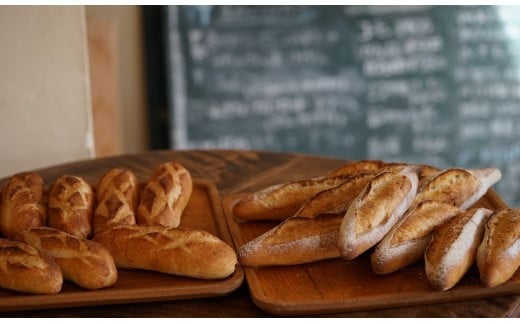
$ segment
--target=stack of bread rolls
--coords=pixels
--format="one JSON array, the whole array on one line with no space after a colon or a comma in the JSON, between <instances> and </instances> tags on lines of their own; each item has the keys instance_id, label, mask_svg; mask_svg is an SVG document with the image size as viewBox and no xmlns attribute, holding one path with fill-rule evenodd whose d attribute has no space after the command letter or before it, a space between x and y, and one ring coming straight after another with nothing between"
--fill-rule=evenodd
<instances>
[{"instance_id":1,"label":"stack of bread rolls","mask_svg":"<svg viewBox=\"0 0 520 323\"><path fill-rule=\"evenodd\" d=\"M493 286L506 282L520 266L520 211L512 209L494 211L483 208L475 208L474 204L501 178L501 172L495 168L471 169L453 168L441 170L431 166L365 160L345 164L321 177L275 185L254 193L247 193L232 205L232 214L241 221L252 221L282 219L280 223L270 230L241 246L238 251L239 263L248 266L290 265L340 257L351 260L369 252L373 272L377 274L388 274L423 260L427 277L432 287L441 290L451 289L476 261L480 272L482 285Z\"/></svg>"},{"instance_id":2,"label":"stack of bread rolls","mask_svg":"<svg viewBox=\"0 0 520 323\"><path fill-rule=\"evenodd\" d=\"M54 294L61 290L64 278L85 289L93 290L112 286L116 283L118 275L117 268L134 268L204 279L215 279L227 277L234 272L238 257L233 249L218 238L204 231L182 228L178 228L183 213L192 193L192 181L190 173L179 163L169 162L158 166L141 190L136 177L130 170L118 168L108 170L100 179L97 187L93 187L81 177L69 175L60 176L46 191L42 179L38 174L31 172L16 174L9 179L1 193L0 218L0 287L27 293Z\"/></svg>"}]
</instances>

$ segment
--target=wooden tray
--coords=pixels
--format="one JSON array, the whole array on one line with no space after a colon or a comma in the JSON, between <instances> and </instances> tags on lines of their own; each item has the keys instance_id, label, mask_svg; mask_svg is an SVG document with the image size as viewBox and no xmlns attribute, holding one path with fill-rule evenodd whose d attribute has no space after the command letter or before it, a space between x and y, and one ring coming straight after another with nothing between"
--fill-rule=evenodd
<instances>
[{"instance_id":1,"label":"wooden tray","mask_svg":"<svg viewBox=\"0 0 520 323\"><path fill-rule=\"evenodd\" d=\"M377 275L372 272L369 255L371 250L351 261L347 261L340 258L320 261L302 265L259 267L243 267L254 303L266 312L277 315L301 315L335 313L353 311L458 301L513 294L520 294L520 270L516 272L509 282L493 288L485 288L480 284L478 270L475 265L455 287L448 291L442 292L436 291L429 286L422 262L388 275ZM233 206L243 194L228 195L223 201L224 211L237 248L274 227L278 223L265 221L240 222L234 219L231 211ZM491 189L476 205L495 210L508 207L505 202Z\"/></svg>"},{"instance_id":2,"label":"wooden tray","mask_svg":"<svg viewBox=\"0 0 520 323\"><path fill-rule=\"evenodd\" d=\"M228 278L216 280L203 280L177 276L142 270L119 270L119 275L117 283L109 288L93 291L83 289L65 280L61 293L54 295L29 295L0 289L0 311L6 311L83 306L103 304L130 303L185 299L220 296L228 294L238 288L242 283L244 275L241 267L237 266L236 271ZM181 227L189 227L206 231L218 237L233 247L233 244L222 210L219 196L215 186L209 181L195 180L192 195L181 221Z\"/></svg>"}]
</instances>

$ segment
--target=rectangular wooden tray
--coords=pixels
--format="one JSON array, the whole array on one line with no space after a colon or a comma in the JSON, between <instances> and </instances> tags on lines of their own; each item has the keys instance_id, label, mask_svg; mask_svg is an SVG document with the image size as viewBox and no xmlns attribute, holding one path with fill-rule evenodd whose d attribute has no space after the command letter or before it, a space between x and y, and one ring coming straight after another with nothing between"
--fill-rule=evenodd
<instances>
[{"instance_id":1,"label":"rectangular wooden tray","mask_svg":"<svg viewBox=\"0 0 520 323\"><path fill-rule=\"evenodd\" d=\"M84 306L104 304L129 303L187 299L219 296L229 294L242 284L244 273L240 266L237 266L236 271L228 278L216 280L208 280L196 279L141 270L119 270L117 283L109 288L92 291L85 290L69 282L65 281L61 292L55 295L29 295L6 290L0 288L0 311L7 311ZM180 226L204 230L218 237L233 247L233 243L225 219L222 213L222 208L217 189L210 181L195 180L191 198L184 212Z\"/></svg>"},{"instance_id":2,"label":"rectangular wooden tray","mask_svg":"<svg viewBox=\"0 0 520 323\"><path fill-rule=\"evenodd\" d=\"M492 288L485 288L480 284L478 269L474 265L455 287L448 291L440 292L431 288L425 275L423 261L397 272L386 275L377 275L372 272L369 256L371 252L367 252L352 261L348 261L339 258L314 262L308 264L287 266L251 267L244 266L245 275L253 300L257 306L269 313L277 315L303 315L333 313L417 305L467 300L520 293L520 270L505 284ZM223 200L224 212L237 248L274 227L277 222L259 221L243 222L234 219L231 211L233 206L243 195L234 193ZM476 205L494 210L508 207L506 203L491 189Z\"/></svg>"}]
</instances>

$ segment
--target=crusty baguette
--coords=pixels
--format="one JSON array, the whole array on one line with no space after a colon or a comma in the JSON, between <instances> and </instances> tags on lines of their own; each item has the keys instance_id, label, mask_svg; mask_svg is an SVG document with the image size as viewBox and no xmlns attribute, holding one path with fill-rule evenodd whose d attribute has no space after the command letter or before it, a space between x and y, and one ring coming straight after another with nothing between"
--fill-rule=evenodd
<instances>
[{"instance_id":1,"label":"crusty baguette","mask_svg":"<svg viewBox=\"0 0 520 323\"><path fill-rule=\"evenodd\" d=\"M61 270L65 279L71 281L81 287L92 290L98 289L111 286L116 283L118 275L113 259L107 249L100 244L93 241L77 237L59 230L47 227L37 227L20 233L18 239L34 247L40 251L54 258Z\"/></svg>"},{"instance_id":2,"label":"crusty baguette","mask_svg":"<svg viewBox=\"0 0 520 323\"><path fill-rule=\"evenodd\" d=\"M397 223L380 242L371 256L371 262L373 271L377 274L388 274L423 259L425 250L430 240L432 231L438 226L464 210L449 204L433 201L423 201L413 208L409 209Z\"/></svg>"},{"instance_id":3,"label":"crusty baguette","mask_svg":"<svg viewBox=\"0 0 520 323\"><path fill-rule=\"evenodd\" d=\"M340 229L340 235L338 241L338 245L341 256L349 260L353 259L379 242L410 206L416 193L418 180L415 167L405 167L399 172L382 171L372 179L365 189L360 193L352 203L345 214Z\"/></svg>"},{"instance_id":4,"label":"crusty baguette","mask_svg":"<svg viewBox=\"0 0 520 323\"><path fill-rule=\"evenodd\" d=\"M255 193L248 194L233 206L232 213L236 218L246 220L282 220L294 215L298 210L309 198L322 191L336 186L342 183L350 177L347 175L341 175L332 177L324 177L302 180L271 186Z\"/></svg>"},{"instance_id":5,"label":"crusty baguette","mask_svg":"<svg viewBox=\"0 0 520 323\"><path fill-rule=\"evenodd\" d=\"M35 248L24 243L0 238L0 287L25 293L44 294L56 294L61 290L63 281L62 272L54 259L40 252Z\"/></svg>"},{"instance_id":6,"label":"crusty baguette","mask_svg":"<svg viewBox=\"0 0 520 323\"><path fill-rule=\"evenodd\" d=\"M477 264L479 269L481 282L484 286L493 287L504 283L509 280L520 266L520 209L504 209L493 214L486 223L484 237L482 242L478 249L477 256Z\"/></svg>"},{"instance_id":7,"label":"crusty baguette","mask_svg":"<svg viewBox=\"0 0 520 323\"><path fill-rule=\"evenodd\" d=\"M159 166L153 173L142 192L136 216L136 221L138 224L155 225L162 225L170 227L178 227L180 223L182 214L191 196L193 183L191 176L188 170L178 163L174 162L169 162Z\"/></svg>"},{"instance_id":8,"label":"crusty baguette","mask_svg":"<svg viewBox=\"0 0 520 323\"><path fill-rule=\"evenodd\" d=\"M387 165L384 161L378 160L362 160L358 161L348 162L342 165L331 171L327 175L327 177L331 177L345 175L349 176L354 175L361 173L373 173L377 172Z\"/></svg>"},{"instance_id":9,"label":"crusty baguette","mask_svg":"<svg viewBox=\"0 0 520 323\"><path fill-rule=\"evenodd\" d=\"M85 180L80 177L69 175L63 175L56 180L50 188L48 200L48 226L63 231L81 238L87 238L91 236L92 232L92 217L94 204L94 196L92 188Z\"/></svg>"},{"instance_id":10,"label":"crusty baguette","mask_svg":"<svg viewBox=\"0 0 520 323\"><path fill-rule=\"evenodd\" d=\"M460 213L444 223L434 230L432 236L431 240L426 249L424 257L425 261L425 270L427 278L431 286L439 290L447 290L453 287L464 275L474 262L477 249L481 242L483 236L485 223L492 211L484 208L474 208Z\"/></svg>"},{"instance_id":11,"label":"crusty baguette","mask_svg":"<svg viewBox=\"0 0 520 323\"><path fill-rule=\"evenodd\" d=\"M2 192L2 200L0 212L0 232L4 237L12 239L15 233L34 227L40 226L45 224L45 208L42 202L43 192L43 180L37 173L27 172L14 175L9 179Z\"/></svg>"},{"instance_id":12,"label":"crusty baguette","mask_svg":"<svg viewBox=\"0 0 520 323\"><path fill-rule=\"evenodd\" d=\"M314 261L339 257L339 252L337 247L339 232L343 214L323 214L316 217L308 218L294 216L285 220L280 224L253 240L241 246L238 252L239 261L242 265L253 266L290 265L308 263Z\"/></svg>"},{"instance_id":13,"label":"crusty baguette","mask_svg":"<svg viewBox=\"0 0 520 323\"><path fill-rule=\"evenodd\" d=\"M97 199L97 206L94 212L93 221L93 226L94 234L115 226L122 225L128 225L136 223L135 213L137 205L138 191L138 184L136 176L130 170L116 168L108 171L103 175L98 184L96 193Z\"/></svg>"},{"instance_id":14,"label":"crusty baguette","mask_svg":"<svg viewBox=\"0 0 520 323\"><path fill-rule=\"evenodd\" d=\"M414 205L426 200L432 200L447 203L459 207L463 209L467 209L477 202L487 191L493 185L500 180L501 176L500 170L496 168L470 169L472 170L456 168L452 168L443 171L432 177L421 186L419 188L416 197L414 201Z\"/></svg>"},{"instance_id":15,"label":"crusty baguette","mask_svg":"<svg viewBox=\"0 0 520 323\"><path fill-rule=\"evenodd\" d=\"M118 268L132 268L156 271L183 276L206 279L215 279L224 278L234 273L237 262L237 256L233 249L223 241L211 234L204 231L181 228L170 228L162 226L128 225L115 227L100 233L94 237L94 241L101 243L110 251Z\"/></svg>"}]
</instances>

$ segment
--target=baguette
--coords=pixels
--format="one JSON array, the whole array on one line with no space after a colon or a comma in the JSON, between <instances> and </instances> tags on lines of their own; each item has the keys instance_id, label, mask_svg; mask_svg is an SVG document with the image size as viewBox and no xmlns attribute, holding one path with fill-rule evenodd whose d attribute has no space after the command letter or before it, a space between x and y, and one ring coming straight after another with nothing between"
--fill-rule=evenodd
<instances>
[{"instance_id":1,"label":"baguette","mask_svg":"<svg viewBox=\"0 0 520 323\"><path fill-rule=\"evenodd\" d=\"M425 250L430 240L432 231L438 226L464 210L448 204L434 201L423 201L413 208L408 210L405 214L381 241L376 247L374 252L371 256L371 262L374 273L379 274L388 274L423 259Z\"/></svg>"},{"instance_id":2,"label":"baguette","mask_svg":"<svg viewBox=\"0 0 520 323\"><path fill-rule=\"evenodd\" d=\"M341 176L316 178L303 180L271 186L255 193L248 194L233 206L232 213L236 218L246 220L283 220L294 215L307 200L316 194L322 191L336 186L342 183L350 177L347 175L339 175Z\"/></svg>"},{"instance_id":3,"label":"baguette","mask_svg":"<svg viewBox=\"0 0 520 323\"><path fill-rule=\"evenodd\" d=\"M65 279L71 281L79 286L90 290L94 290L115 285L118 275L113 259L108 250L98 243L69 234L52 228L44 227L37 227L20 233L18 239L34 247L40 251L54 258L61 270Z\"/></svg>"},{"instance_id":4,"label":"baguette","mask_svg":"<svg viewBox=\"0 0 520 323\"><path fill-rule=\"evenodd\" d=\"M341 256L348 260L353 259L379 242L405 212L411 204L416 193L418 180L415 167L405 167L399 172L382 171L374 177L367 186L356 198L352 203L345 214L341 224L338 245Z\"/></svg>"},{"instance_id":5,"label":"baguette","mask_svg":"<svg viewBox=\"0 0 520 323\"><path fill-rule=\"evenodd\" d=\"M48 226L63 231L81 238L89 238L92 233L92 220L94 197L92 187L83 179L77 176L63 175L56 180L51 187L49 192L48 211Z\"/></svg>"},{"instance_id":6,"label":"baguette","mask_svg":"<svg viewBox=\"0 0 520 323\"><path fill-rule=\"evenodd\" d=\"M25 293L42 294L56 294L61 290L63 281L62 273L59 267L52 258L40 252L35 248L24 243L0 238L0 287Z\"/></svg>"},{"instance_id":7,"label":"baguette","mask_svg":"<svg viewBox=\"0 0 520 323\"><path fill-rule=\"evenodd\" d=\"M485 223L492 211L484 208L475 208L460 213L437 228L433 232L431 240L427 247L424 255L426 276L431 286L439 290L447 290L453 287L464 275L474 262L477 249L481 243L484 232Z\"/></svg>"},{"instance_id":8,"label":"baguette","mask_svg":"<svg viewBox=\"0 0 520 323\"><path fill-rule=\"evenodd\" d=\"M191 196L193 183L190 173L181 165L175 162L161 164L155 171L141 193L141 197L137 211L136 218L137 224L156 225L162 225L170 227L178 227L180 223L182 214Z\"/></svg>"},{"instance_id":9,"label":"baguette","mask_svg":"<svg viewBox=\"0 0 520 323\"><path fill-rule=\"evenodd\" d=\"M137 205L138 189L138 184L137 179L133 173L129 170L116 168L110 170L103 175L99 182L96 193L98 204L94 212L93 221L93 226L94 234L118 225L128 225L136 223L135 210Z\"/></svg>"},{"instance_id":10,"label":"baguette","mask_svg":"<svg viewBox=\"0 0 520 323\"><path fill-rule=\"evenodd\" d=\"M361 173L376 173L388 164L383 161L379 160L362 160L360 161L348 162L338 167L327 174L327 177L344 176L344 175L348 176L355 175Z\"/></svg>"},{"instance_id":11,"label":"baguette","mask_svg":"<svg viewBox=\"0 0 520 323\"><path fill-rule=\"evenodd\" d=\"M224 278L234 273L237 260L234 250L227 244L211 234L204 231L181 228L170 228L162 226L129 225L115 227L100 233L94 237L95 241L105 246L113 256L117 268L129 268L149 270L189 277L207 279L215 279Z\"/></svg>"},{"instance_id":12,"label":"baguette","mask_svg":"<svg viewBox=\"0 0 520 323\"><path fill-rule=\"evenodd\" d=\"M510 279L516 271L520 265L520 209L504 209L493 214L486 223L484 236L483 240L478 249L477 256L477 263L479 270L482 284L487 287L493 287L504 283Z\"/></svg>"},{"instance_id":13,"label":"baguette","mask_svg":"<svg viewBox=\"0 0 520 323\"><path fill-rule=\"evenodd\" d=\"M239 261L242 265L253 266L290 265L308 263L314 261L339 257L339 252L337 247L339 232L343 214L324 214L311 218L307 218L294 216L285 220L280 224L253 240L241 246L238 252Z\"/></svg>"},{"instance_id":14,"label":"baguette","mask_svg":"<svg viewBox=\"0 0 520 323\"><path fill-rule=\"evenodd\" d=\"M6 238L12 239L16 233L33 227L40 226L45 224L45 207L43 201L43 180L37 173L27 172L14 175L9 179L2 192L2 201L0 209L0 233Z\"/></svg>"}]
</instances>

